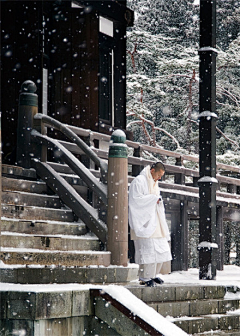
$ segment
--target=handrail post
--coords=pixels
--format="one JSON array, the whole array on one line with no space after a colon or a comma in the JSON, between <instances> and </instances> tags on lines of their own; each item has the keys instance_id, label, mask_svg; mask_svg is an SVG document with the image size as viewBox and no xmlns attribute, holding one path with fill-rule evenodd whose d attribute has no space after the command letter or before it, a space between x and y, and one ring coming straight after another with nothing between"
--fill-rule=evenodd
<instances>
[{"instance_id":1,"label":"handrail post","mask_svg":"<svg viewBox=\"0 0 240 336\"><path fill-rule=\"evenodd\" d=\"M39 145L40 144L35 144L35 142L33 142L32 146L34 150L34 157L41 161L42 162L47 162L47 146L43 144ZM33 123L33 129L34 129L38 132L43 135L47 135L47 128L44 124L41 117L38 116L42 114L39 114L34 118Z\"/></svg>"},{"instance_id":2,"label":"handrail post","mask_svg":"<svg viewBox=\"0 0 240 336\"><path fill-rule=\"evenodd\" d=\"M179 184L184 185L185 183L185 177L184 173L176 173L174 177L175 184ZM176 162L175 165L178 166L183 166L183 158L181 156L178 158L176 158Z\"/></svg>"},{"instance_id":3,"label":"handrail post","mask_svg":"<svg viewBox=\"0 0 240 336\"><path fill-rule=\"evenodd\" d=\"M144 167L145 166L139 165L141 166L137 165L132 165L132 176L137 176L141 172ZM134 151L133 156L136 157L141 158L142 156L143 149L142 148L140 144L137 148L134 148Z\"/></svg>"},{"instance_id":4,"label":"handrail post","mask_svg":"<svg viewBox=\"0 0 240 336\"><path fill-rule=\"evenodd\" d=\"M18 165L25 168L31 168L31 156L32 152L31 137L31 133L33 126L33 121L34 115L38 113L38 97L36 93L37 88L34 82L27 80L22 84L21 88L21 92L19 98L18 120L17 137L17 149L16 160Z\"/></svg>"},{"instance_id":5,"label":"handrail post","mask_svg":"<svg viewBox=\"0 0 240 336\"><path fill-rule=\"evenodd\" d=\"M125 133L121 130L117 130L112 133L109 149L108 174L108 210L107 219L108 233L107 248L111 253L111 264L118 265L127 266L128 262L128 151L126 143L125 145L126 138Z\"/></svg>"}]
</instances>

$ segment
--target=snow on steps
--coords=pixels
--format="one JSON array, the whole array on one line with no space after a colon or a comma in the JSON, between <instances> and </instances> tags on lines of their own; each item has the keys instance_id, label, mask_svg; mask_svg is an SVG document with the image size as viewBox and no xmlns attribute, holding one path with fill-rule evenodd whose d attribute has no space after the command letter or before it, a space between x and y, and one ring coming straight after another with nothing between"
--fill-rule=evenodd
<instances>
[{"instance_id":1,"label":"snow on steps","mask_svg":"<svg viewBox=\"0 0 240 336\"><path fill-rule=\"evenodd\" d=\"M11 247L16 248L25 248L47 250L75 251L80 251L87 250L98 251L100 248L100 243L96 236L91 234L87 234L83 236L65 235L42 235L19 233L15 233L6 231L1 233L1 246L5 248L9 247L9 243L11 240Z\"/></svg>"},{"instance_id":2,"label":"snow on steps","mask_svg":"<svg viewBox=\"0 0 240 336\"><path fill-rule=\"evenodd\" d=\"M146 288L140 289L136 287L127 287L130 291L167 319L180 327L189 334L197 335L206 332L216 332L223 331L227 332L232 330L237 331L240 336L240 288L211 285L201 285L185 284L173 285L164 284L154 288ZM229 294L230 291L234 293Z\"/></svg>"},{"instance_id":3,"label":"snow on steps","mask_svg":"<svg viewBox=\"0 0 240 336\"><path fill-rule=\"evenodd\" d=\"M73 235L78 236L86 234L87 230L86 229L86 225L80 220L77 222L64 222L60 221L42 220L28 220L12 218L2 217L1 220L1 230L6 231L22 233L30 234L51 235Z\"/></svg>"},{"instance_id":4,"label":"snow on steps","mask_svg":"<svg viewBox=\"0 0 240 336\"><path fill-rule=\"evenodd\" d=\"M95 315L110 326L110 327L121 335L129 336L130 335L136 335L140 336L147 335L172 336L182 336L187 335L185 332L172 323L171 323L153 309L145 304L145 303L134 295L126 288L120 286L110 285L99 290L93 289L90 290L91 295L95 297Z\"/></svg>"},{"instance_id":5,"label":"snow on steps","mask_svg":"<svg viewBox=\"0 0 240 336\"><path fill-rule=\"evenodd\" d=\"M213 331L201 333L196 334L193 336L240 336L240 334L239 330L222 331L216 330L218 331Z\"/></svg>"},{"instance_id":6,"label":"snow on steps","mask_svg":"<svg viewBox=\"0 0 240 336\"><path fill-rule=\"evenodd\" d=\"M73 222L74 220L74 216L71 210L65 209L58 209L42 207L33 206L17 205L10 205L2 204L2 216L10 218L15 218L29 220L45 220Z\"/></svg>"},{"instance_id":7,"label":"snow on steps","mask_svg":"<svg viewBox=\"0 0 240 336\"><path fill-rule=\"evenodd\" d=\"M37 180L35 170L3 165L3 198L1 226L2 234L2 240L1 257L4 262L0 266L0 277L2 282L29 284L72 283L126 283L137 278L138 268L135 264L125 268L110 265L110 252L100 251L100 244L96 236L87 232L86 225L80 220L75 218L69 209L63 207L57 196L53 195L44 182ZM66 176L70 182L79 186L85 186L77 176Z\"/></svg>"},{"instance_id":8,"label":"snow on steps","mask_svg":"<svg viewBox=\"0 0 240 336\"><path fill-rule=\"evenodd\" d=\"M29 197L29 193L28 192L10 191L5 191L3 192L2 193L2 203L7 205L32 206L38 207L57 208L61 208L62 204L58 196L54 195L44 195L35 193L31 193L31 197Z\"/></svg>"},{"instance_id":9,"label":"snow on steps","mask_svg":"<svg viewBox=\"0 0 240 336\"><path fill-rule=\"evenodd\" d=\"M15 178L11 177L7 177L3 176L2 179L2 191L13 191L18 190L22 192L34 193L41 194L48 194L49 190L45 182L39 181L35 181L34 179L30 180L26 180L22 178L16 178L19 176L17 175L16 174Z\"/></svg>"},{"instance_id":10,"label":"snow on steps","mask_svg":"<svg viewBox=\"0 0 240 336\"><path fill-rule=\"evenodd\" d=\"M3 178L2 219L1 223L2 239L1 257L5 264L29 264L76 266L101 265L108 266L110 263L110 252L100 251L100 244L98 239L93 235L86 234L86 226L81 222L75 222L76 218L72 211L62 205L57 195L49 195L49 190L43 182L37 181L35 170L31 169L24 169L19 167L3 165ZM64 233L64 235L59 235L59 232ZM52 233L50 229L55 229Z\"/></svg>"},{"instance_id":11,"label":"snow on steps","mask_svg":"<svg viewBox=\"0 0 240 336\"><path fill-rule=\"evenodd\" d=\"M14 264L23 265L51 265L74 266L80 266L99 265L110 266L110 252L100 251L75 251L43 250L25 248L1 247L0 258L5 264L14 265Z\"/></svg>"},{"instance_id":12,"label":"snow on steps","mask_svg":"<svg viewBox=\"0 0 240 336\"><path fill-rule=\"evenodd\" d=\"M70 284L74 283L83 284L104 284L115 283L126 284L137 278L138 268L137 264L131 264L127 267L112 265L106 267L102 265L98 266L94 265L85 266L81 267L77 266L61 266L51 265L47 266L37 265L7 265L2 263L0 266L0 274L1 282L5 283L20 284L53 284L51 283L60 284Z\"/></svg>"},{"instance_id":13,"label":"snow on steps","mask_svg":"<svg viewBox=\"0 0 240 336\"><path fill-rule=\"evenodd\" d=\"M156 312L133 295L125 288L121 286L112 285L108 286L100 285L95 286L90 284L86 285L73 284L65 285L16 285L6 284L0 289L1 299L0 301L2 314L2 322L1 326L8 331L25 329L27 335L33 334L42 335L48 334L45 330L50 331L51 335L78 335L125 336L136 335L141 336L150 334L146 330L156 331L151 335L172 336L185 336L187 334L176 326L162 317ZM138 325L134 324L131 320L137 320ZM103 301L107 294L107 301ZM115 308L117 303L118 309Z\"/></svg>"}]
</instances>

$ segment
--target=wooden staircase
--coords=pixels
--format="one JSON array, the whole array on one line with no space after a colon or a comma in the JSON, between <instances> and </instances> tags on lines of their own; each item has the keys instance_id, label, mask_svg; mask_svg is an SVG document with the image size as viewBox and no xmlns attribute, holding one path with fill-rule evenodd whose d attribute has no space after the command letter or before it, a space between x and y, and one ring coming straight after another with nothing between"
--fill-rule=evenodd
<instances>
[{"instance_id":1,"label":"wooden staircase","mask_svg":"<svg viewBox=\"0 0 240 336\"><path fill-rule=\"evenodd\" d=\"M97 237L88 230L83 220L78 219L71 210L62 203L58 196L54 195L44 182L38 179L34 169L24 169L19 167L3 165L2 178L2 209L1 232L1 259L3 263L0 268L1 276L1 282L26 283L68 283L72 282L83 283L107 283L124 282L137 278L137 267L130 267L121 273L119 267L110 267L110 252L103 250L103 246ZM64 271L60 276L62 268Z\"/></svg>"}]
</instances>

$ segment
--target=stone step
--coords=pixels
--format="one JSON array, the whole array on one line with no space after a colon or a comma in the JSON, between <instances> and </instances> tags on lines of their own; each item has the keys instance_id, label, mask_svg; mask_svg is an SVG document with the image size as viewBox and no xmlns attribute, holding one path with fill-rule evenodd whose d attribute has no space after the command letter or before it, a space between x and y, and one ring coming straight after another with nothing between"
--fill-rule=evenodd
<instances>
[{"instance_id":1,"label":"stone step","mask_svg":"<svg viewBox=\"0 0 240 336\"><path fill-rule=\"evenodd\" d=\"M3 176L2 179L2 190L5 191L20 191L32 193L42 194L46 194L50 191L49 190L45 182L20 179L8 178Z\"/></svg>"},{"instance_id":2,"label":"stone step","mask_svg":"<svg viewBox=\"0 0 240 336\"><path fill-rule=\"evenodd\" d=\"M36 171L33 169L28 169L16 166L4 164L2 164L2 176L4 177L8 177L18 179L20 178L28 180L36 180L37 178Z\"/></svg>"},{"instance_id":3,"label":"stone step","mask_svg":"<svg viewBox=\"0 0 240 336\"><path fill-rule=\"evenodd\" d=\"M99 284L118 283L125 284L137 278L138 268L137 266L130 263L128 267L115 266L103 267L105 266L73 267L63 267L49 266L41 267L32 265L27 267L20 265L14 265L14 268L9 265L4 265L4 268L0 266L0 274L1 282L9 283L28 284L48 284L52 283L63 284L72 283L87 284Z\"/></svg>"},{"instance_id":4,"label":"stone step","mask_svg":"<svg viewBox=\"0 0 240 336\"><path fill-rule=\"evenodd\" d=\"M240 336L240 330L221 331L217 330L218 331L212 331L208 333L204 332L206 333L199 333L192 335L195 336L209 336L207 335L212 336Z\"/></svg>"},{"instance_id":5,"label":"stone step","mask_svg":"<svg viewBox=\"0 0 240 336\"><path fill-rule=\"evenodd\" d=\"M1 248L0 257L4 264L13 265L51 265L74 266L82 266L97 265L110 266L110 257L111 253L103 251L65 251L67 252L59 251L43 250L36 249L14 248Z\"/></svg>"},{"instance_id":6,"label":"stone step","mask_svg":"<svg viewBox=\"0 0 240 336\"><path fill-rule=\"evenodd\" d=\"M48 234L55 235L77 235L77 236L86 234L87 231L86 226L82 221L78 220L78 222L66 222L43 220L24 220L11 218L1 217L1 227L2 231L6 231L20 233L33 234L50 235Z\"/></svg>"},{"instance_id":7,"label":"stone step","mask_svg":"<svg viewBox=\"0 0 240 336\"><path fill-rule=\"evenodd\" d=\"M233 311L234 310L239 309L240 300L234 300L214 299L209 300L192 300L186 301L166 302L162 302L164 303L158 302L148 303L149 307L150 306L158 312L165 317L170 316L175 318L185 316L194 317L199 316L199 312L201 312L201 315L220 314L224 314L229 311Z\"/></svg>"},{"instance_id":8,"label":"stone step","mask_svg":"<svg viewBox=\"0 0 240 336\"><path fill-rule=\"evenodd\" d=\"M203 285L195 284L197 285L189 284L182 284L178 286L171 284L165 284L155 287L129 286L129 290L135 295L142 300L148 304L155 303L167 303L183 301L206 300L212 300L223 299L226 293L226 286ZM229 292L230 288L229 286L228 290Z\"/></svg>"},{"instance_id":9,"label":"stone step","mask_svg":"<svg viewBox=\"0 0 240 336\"><path fill-rule=\"evenodd\" d=\"M87 234L84 236L79 236L67 235L63 236L49 235L44 235L22 234L3 231L1 233L1 247L5 248L9 247L18 248L47 250L70 251L84 251L88 250L97 251L100 249L100 243L98 239L95 235L91 234Z\"/></svg>"},{"instance_id":10,"label":"stone step","mask_svg":"<svg viewBox=\"0 0 240 336\"><path fill-rule=\"evenodd\" d=\"M54 195L47 195L32 193L23 192L15 191L4 191L2 194L2 203L6 205L29 206L43 207L52 208L61 208L62 204L58 196Z\"/></svg>"},{"instance_id":11,"label":"stone step","mask_svg":"<svg viewBox=\"0 0 240 336\"><path fill-rule=\"evenodd\" d=\"M183 330L189 334L196 334L209 332L214 331L222 331L239 330L239 336L240 334L240 317L239 313L230 312L232 314L224 315L218 314L208 315L191 318L192 317L172 318L167 318L172 322L178 326Z\"/></svg>"},{"instance_id":12,"label":"stone step","mask_svg":"<svg viewBox=\"0 0 240 336\"><path fill-rule=\"evenodd\" d=\"M2 216L5 217L10 218L14 218L28 220L44 220L73 222L74 220L74 216L71 210L65 209L59 209L39 207L30 206L16 205L10 205L2 204Z\"/></svg>"}]
</instances>

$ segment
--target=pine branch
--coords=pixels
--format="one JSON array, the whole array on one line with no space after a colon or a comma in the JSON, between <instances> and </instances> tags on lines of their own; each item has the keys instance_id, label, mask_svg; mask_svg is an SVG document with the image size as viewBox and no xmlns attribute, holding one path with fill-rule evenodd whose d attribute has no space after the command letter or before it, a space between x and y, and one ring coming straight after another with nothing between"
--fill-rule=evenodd
<instances>
[{"instance_id":1,"label":"pine branch","mask_svg":"<svg viewBox=\"0 0 240 336\"><path fill-rule=\"evenodd\" d=\"M128 50L127 51L130 55L132 63L133 71L135 74L136 72L136 67L135 60L134 56L135 58L135 54L137 51L137 38L135 43L133 52L132 52Z\"/></svg>"},{"instance_id":2,"label":"pine branch","mask_svg":"<svg viewBox=\"0 0 240 336\"><path fill-rule=\"evenodd\" d=\"M179 143L176 138L167 131L165 129L155 126L154 122L151 121L133 111L127 113L127 116L131 116L135 115L141 120L131 121L127 126L127 127L131 126L135 123L139 124L144 125L144 130L146 131L146 133L144 132L148 139L150 144L151 145L155 147L159 147L158 146L156 142L156 131L160 131L164 133L168 136L176 143L177 147L177 149L180 149L181 147ZM144 122L150 125L153 133L153 138L151 138L148 132L144 123Z\"/></svg>"},{"instance_id":3,"label":"pine branch","mask_svg":"<svg viewBox=\"0 0 240 336\"><path fill-rule=\"evenodd\" d=\"M237 147L236 150L240 148L239 147L238 143L231 139L216 126L216 131L220 133L225 139L233 144ZM198 122L194 120L191 119L190 121L193 123L198 124Z\"/></svg>"},{"instance_id":4,"label":"pine branch","mask_svg":"<svg viewBox=\"0 0 240 336\"><path fill-rule=\"evenodd\" d=\"M240 101L236 98L240 98L240 97L238 97L233 94L227 90L222 87L218 86L217 85L217 89L219 89L223 92L221 93L226 96L232 100L236 103L237 107L239 107L239 105Z\"/></svg>"}]
</instances>

